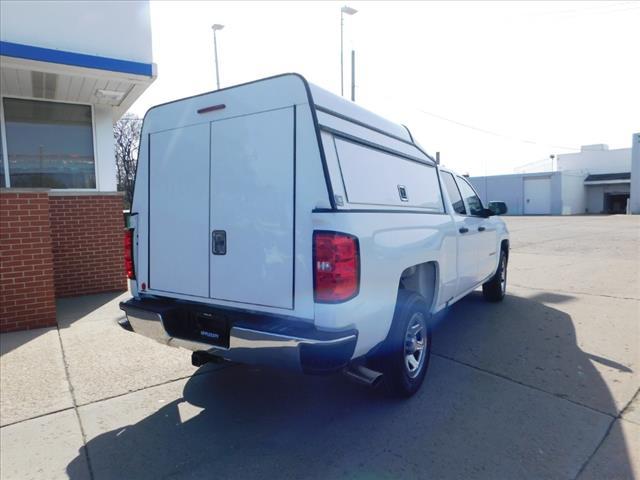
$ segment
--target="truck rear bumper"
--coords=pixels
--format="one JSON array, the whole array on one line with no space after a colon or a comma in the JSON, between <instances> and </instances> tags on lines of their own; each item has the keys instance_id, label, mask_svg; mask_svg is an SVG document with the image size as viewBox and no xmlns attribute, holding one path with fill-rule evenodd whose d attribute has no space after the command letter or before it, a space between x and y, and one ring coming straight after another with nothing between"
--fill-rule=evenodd
<instances>
[{"instance_id":1,"label":"truck rear bumper","mask_svg":"<svg viewBox=\"0 0 640 480\"><path fill-rule=\"evenodd\" d=\"M195 303L153 299L131 299L119 305L126 314L128 321L119 323L122 327L167 345L185 348L194 351L203 351L235 362L269 366L316 374L335 372L347 366L352 358L357 339L357 330L330 332L317 330L314 326L301 320L285 319L269 315L207 306Z\"/></svg>"}]
</instances>

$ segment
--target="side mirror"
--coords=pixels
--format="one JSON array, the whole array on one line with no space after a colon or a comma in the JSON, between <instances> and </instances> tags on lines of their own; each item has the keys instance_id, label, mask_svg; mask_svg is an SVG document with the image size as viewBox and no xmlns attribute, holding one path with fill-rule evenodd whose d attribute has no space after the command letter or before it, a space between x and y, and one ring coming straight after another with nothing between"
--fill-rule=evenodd
<instances>
[{"instance_id":1,"label":"side mirror","mask_svg":"<svg viewBox=\"0 0 640 480\"><path fill-rule=\"evenodd\" d=\"M490 201L488 207L488 208L492 213L494 215L502 215L507 213L508 209L506 203L501 201Z\"/></svg>"}]
</instances>

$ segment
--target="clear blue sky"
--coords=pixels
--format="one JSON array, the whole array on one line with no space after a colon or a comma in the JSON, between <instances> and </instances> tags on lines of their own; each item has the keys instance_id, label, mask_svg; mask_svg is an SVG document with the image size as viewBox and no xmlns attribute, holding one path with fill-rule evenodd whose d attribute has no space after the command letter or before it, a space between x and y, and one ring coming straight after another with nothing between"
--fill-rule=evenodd
<instances>
[{"instance_id":1,"label":"clear blue sky","mask_svg":"<svg viewBox=\"0 0 640 480\"><path fill-rule=\"evenodd\" d=\"M516 166L579 148L582 144L607 143L612 148L629 147L633 131L640 131L640 60L640 3L631 1L603 2L347 2L359 12L345 19L345 86L350 85L349 49L357 50L357 100L361 105L409 126L422 145L431 152L440 150L444 164L472 175L511 173ZM221 86L227 86L285 72L297 71L313 82L338 94L340 87L340 8L345 2L160 2L151 3L154 60L158 65L158 79L130 110L141 115L154 104L215 89L211 24L222 23L226 27L218 33Z\"/></svg>"}]
</instances>

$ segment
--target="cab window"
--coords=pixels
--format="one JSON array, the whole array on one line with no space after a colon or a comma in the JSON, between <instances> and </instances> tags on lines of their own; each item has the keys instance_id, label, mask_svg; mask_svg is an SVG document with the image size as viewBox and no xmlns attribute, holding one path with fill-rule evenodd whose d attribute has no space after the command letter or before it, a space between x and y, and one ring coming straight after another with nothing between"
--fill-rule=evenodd
<instances>
[{"instance_id":1,"label":"cab window","mask_svg":"<svg viewBox=\"0 0 640 480\"><path fill-rule=\"evenodd\" d=\"M466 214L466 209L459 190L452 174L448 172L442 172L443 179L447 192L452 204L454 211L459 214L464 215Z\"/></svg>"},{"instance_id":2,"label":"cab window","mask_svg":"<svg viewBox=\"0 0 640 480\"><path fill-rule=\"evenodd\" d=\"M468 206L470 215L477 216L483 216L484 208L482 204L480 199L471 186L466 180L460 177L456 177L456 181L461 193L463 198Z\"/></svg>"}]
</instances>

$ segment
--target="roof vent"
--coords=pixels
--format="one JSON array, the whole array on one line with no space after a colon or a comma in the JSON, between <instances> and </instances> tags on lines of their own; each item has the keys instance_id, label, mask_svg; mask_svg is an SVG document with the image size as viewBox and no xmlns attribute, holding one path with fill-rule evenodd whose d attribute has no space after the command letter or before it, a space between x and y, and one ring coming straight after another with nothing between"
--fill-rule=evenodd
<instances>
[{"instance_id":1,"label":"roof vent","mask_svg":"<svg viewBox=\"0 0 640 480\"><path fill-rule=\"evenodd\" d=\"M56 93L58 76L59 75L35 71L31 71L32 96L35 98L55 99Z\"/></svg>"}]
</instances>

